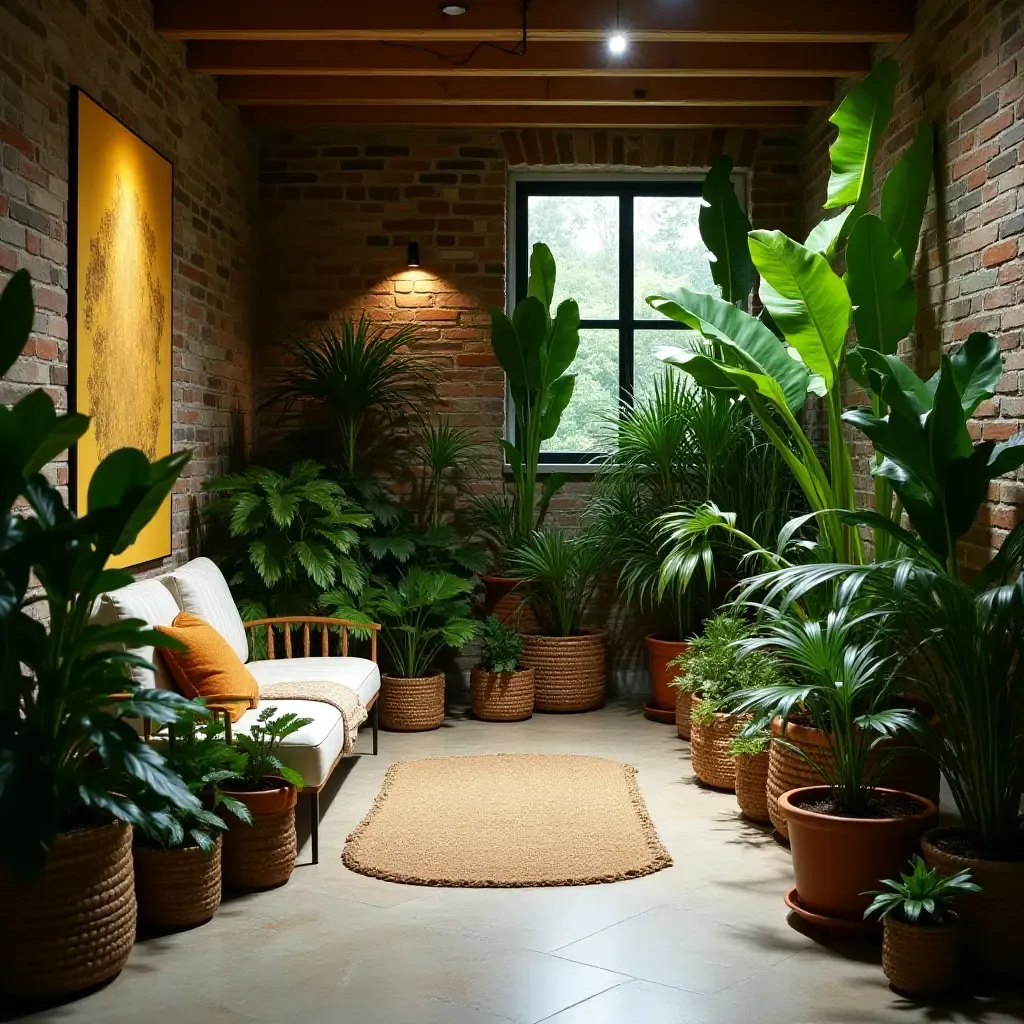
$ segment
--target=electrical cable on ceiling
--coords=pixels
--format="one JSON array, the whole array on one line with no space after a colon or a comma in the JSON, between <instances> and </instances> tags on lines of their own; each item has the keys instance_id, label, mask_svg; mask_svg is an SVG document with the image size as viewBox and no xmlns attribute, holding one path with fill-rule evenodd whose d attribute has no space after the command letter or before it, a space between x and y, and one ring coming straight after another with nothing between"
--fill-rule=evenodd
<instances>
[{"instance_id":1,"label":"electrical cable on ceiling","mask_svg":"<svg viewBox=\"0 0 1024 1024\"><path fill-rule=\"evenodd\" d=\"M478 43L467 53L463 55L455 55L443 53L432 48L417 44L385 41L385 45L398 48L409 49L426 53L448 63L454 67L466 67L481 49L490 48L512 56L526 56L528 28L527 17L531 0L521 0L521 38L514 46L508 47L489 41L482 41Z\"/></svg>"}]
</instances>

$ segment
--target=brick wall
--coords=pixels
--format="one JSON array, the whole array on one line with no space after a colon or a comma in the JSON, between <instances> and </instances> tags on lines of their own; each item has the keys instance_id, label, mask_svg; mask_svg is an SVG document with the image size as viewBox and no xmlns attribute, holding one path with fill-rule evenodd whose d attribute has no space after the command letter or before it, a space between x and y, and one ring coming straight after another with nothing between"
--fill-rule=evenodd
<instances>
[{"instance_id":1,"label":"brick wall","mask_svg":"<svg viewBox=\"0 0 1024 1024\"><path fill-rule=\"evenodd\" d=\"M457 424L478 429L485 437L503 429L503 379L490 350L488 306L505 304L506 207L508 172L512 169L638 171L704 169L718 153L729 152L738 166L750 169L751 214L756 224L796 231L800 221L797 139L782 135L762 137L750 130L637 133L609 131L353 131L318 129L264 134L260 156L260 233L263 240L260 357L268 367L275 362L275 342L304 324L364 312L376 321L391 324L414 323L421 329L422 351L444 364L444 410ZM577 477L564 489L552 511L571 523L588 481ZM494 486L501 472L498 450L492 445L476 467L478 489ZM407 242L421 245L422 270L405 268Z\"/></svg>"},{"instance_id":2,"label":"brick wall","mask_svg":"<svg viewBox=\"0 0 1024 1024\"><path fill-rule=\"evenodd\" d=\"M175 164L173 283L173 446L193 448L193 460L176 488L173 504L173 552L177 561L186 557L190 502L207 476L223 470L242 421L252 418L251 306L253 289L256 157L254 144L234 111L219 104L213 83L195 78L186 68L183 46L163 42L152 29L152 4L146 0L5 0L0 6L0 280L23 266L33 275L38 310L33 340L0 389L0 400L10 404L32 387L45 386L60 409L67 406L68 360L68 115L70 86L81 86ZM65 455L47 470L62 485L68 484Z\"/></svg>"},{"instance_id":3,"label":"brick wall","mask_svg":"<svg viewBox=\"0 0 1024 1024\"><path fill-rule=\"evenodd\" d=\"M938 366L940 352L960 343L973 331L982 330L998 335L1007 368L994 400L981 406L971 427L976 438L1004 439L1018 432L1024 412L1024 221L1024 10L1018 0L919 0L916 32L904 44L879 48L876 56L891 55L900 62L903 76L895 102L891 127L881 146L876 181L880 181L911 139L917 120L928 119L937 127L936 176L915 273L919 302L919 316L905 354L918 373L927 376ZM966 549L969 564L980 565L1022 516L1024 485L1012 479L994 485ZM805 231L820 218L828 174L828 145L835 134L824 113L816 113L808 127L802 165ZM869 446L859 434L855 440L857 482L862 504L870 503Z\"/></svg>"}]
</instances>

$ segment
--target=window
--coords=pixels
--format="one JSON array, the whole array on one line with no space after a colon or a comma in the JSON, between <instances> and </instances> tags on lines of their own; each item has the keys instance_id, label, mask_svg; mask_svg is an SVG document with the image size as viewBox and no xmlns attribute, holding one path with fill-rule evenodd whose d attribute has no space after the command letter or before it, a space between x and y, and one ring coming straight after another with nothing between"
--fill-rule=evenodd
<instances>
[{"instance_id":1,"label":"window","mask_svg":"<svg viewBox=\"0 0 1024 1024\"><path fill-rule=\"evenodd\" d=\"M650 180L521 180L515 183L514 301L526 295L530 253L535 242L546 242L556 259L557 277L553 306L568 296L578 300L581 316L580 349L572 371L578 374L574 394L556 435L544 444L541 460L547 463L587 463L603 450L610 422L664 370L653 354L660 345L677 343L685 327L656 313L645 301L647 296L681 284L700 291L715 291L698 225L701 182Z\"/></svg>"}]
</instances>

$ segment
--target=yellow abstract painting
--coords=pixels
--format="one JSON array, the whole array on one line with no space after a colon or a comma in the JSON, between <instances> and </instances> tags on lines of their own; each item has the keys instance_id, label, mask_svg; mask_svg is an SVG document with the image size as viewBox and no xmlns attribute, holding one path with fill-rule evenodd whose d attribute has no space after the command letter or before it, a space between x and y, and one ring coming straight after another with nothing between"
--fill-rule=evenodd
<instances>
[{"instance_id":1,"label":"yellow abstract painting","mask_svg":"<svg viewBox=\"0 0 1024 1024\"><path fill-rule=\"evenodd\" d=\"M123 447L139 447L151 461L171 453L171 368L173 165L82 92L73 93L74 245L74 390L76 410L91 417L90 429L77 445L73 465L76 507L81 515L86 511L89 484L96 467L108 453ZM127 551L111 561L112 567L132 566L168 556L171 551L171 506L169 498Z\"/></svg>"}]
</instances>

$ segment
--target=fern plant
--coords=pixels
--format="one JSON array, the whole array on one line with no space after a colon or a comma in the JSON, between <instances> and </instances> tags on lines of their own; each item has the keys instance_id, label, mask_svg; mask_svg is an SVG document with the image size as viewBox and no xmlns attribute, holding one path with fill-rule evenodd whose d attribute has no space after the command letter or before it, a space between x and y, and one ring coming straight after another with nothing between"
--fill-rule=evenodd
<instances>
[{"instance_id":1,"label":"fern plant","mask_svg":"<svg viewBox=\"0 0 1024 1024\"><path fill-rule=\"evenodd\" d=\"M282 742L286 738L312 722L313 718L303 718L291 712L277 716L277 707L269 706L262 709L255 724L250 728L248 733L238 733L234 740L236 752L240 755L237 767L241 785L249 789L258 789L267 786L267 780L279 777L298 788L303 786L303 778L299 772L284 765L278 754Z\"/></svg>"},{"instance_id":2,"label":"fern plant","mask_svg":"<svg viewBox=\"0 0 1024 1024\"><path fill-rule=\"evenodd\" d=\"M293 464L284 476L262 466L211 480L205 488L216 496L204 509L206 514L226 522L232 543L219 559L237 596L242 617L253 619L275 614L313 613L318 609L322 593L343 586L355 594L366 584L366 571L355 556L360 529L370 527L371 517L348 499L339 484L323 477L323 467L307 459Z\"/></svg>"},{"instance_id":3,"label":"fern plant","mask_svg":"<svg viewBox=\"0 0 1024 1024\"><path fill-rule=\"evenodd\" d=\"M480 632L480 623L470 617L469 595L472 590L472 582L450 573L413 566L394 584L384 581L366 588L354 603L347 591L341 590L326 594L323 601L335 616L362 623L378 622L382 625L381 640L396 675L407 678L420 678L429 674L441 652L447 648L460 649Z\"/></svg>"},{"instance_id":4,"label":"fern plant","mask_svg":"<svg viewBox=\"0 0 1024 1024\"><path fill-rule=\"evenodd\" d=\"M525 643L513 627L503 622L495 615L490 615L484 622L482 635L481 664L486 671L494 673L511 673L517 670Z\"/></svg>"}]
</instances>

